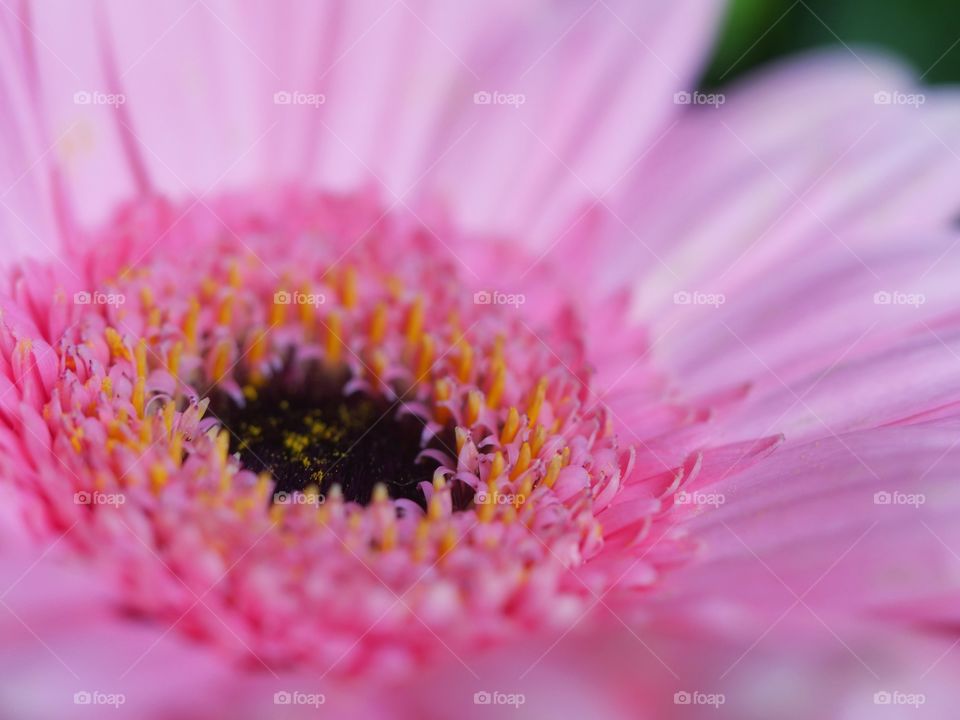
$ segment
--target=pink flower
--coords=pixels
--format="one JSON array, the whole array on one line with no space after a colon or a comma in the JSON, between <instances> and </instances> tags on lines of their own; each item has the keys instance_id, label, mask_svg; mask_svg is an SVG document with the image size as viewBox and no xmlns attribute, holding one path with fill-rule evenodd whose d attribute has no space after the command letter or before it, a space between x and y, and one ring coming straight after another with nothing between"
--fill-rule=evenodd
<instances>
[{"instance_id":1,"label":"pink flower","mask_svg":"<svg viewBox=\"0 0 960 720\"><path fill-rule=\"evenodd\" d=\"M487 716L493 705L541 716L665 717L711 709L720 717L869 717L910 706L949 718L957 557L957 329L950 299L955 275L956 99L922 89L891 62L852 50L807 57L718 94L691 91L720 9L712 2L489 3L470 8L417 2L240 6L202 0L189 5L21 3L3 13L2 234L8 266L0 296L0 626L6 641L0 695L13 718L81 716L104 704L133 717L391 716Z\"/></svg>"}]
</instances>

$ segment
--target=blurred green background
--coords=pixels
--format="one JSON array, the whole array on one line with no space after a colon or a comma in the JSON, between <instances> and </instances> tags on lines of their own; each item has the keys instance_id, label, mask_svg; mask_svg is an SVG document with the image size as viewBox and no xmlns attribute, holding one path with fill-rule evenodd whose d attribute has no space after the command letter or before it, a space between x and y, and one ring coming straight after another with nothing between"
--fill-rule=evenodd
<instances>
[{"instance_id":1,"label":"blurred green background","mask_svg":"<svg viewBox=\"0 0 960 720\"><path fill-rule=\"evenodd\" d=\"M810 47L841 44L878 46L906 60L924 77L924 82L960 82L960 0L730 0L731 5L722 35L702 85L711 88L727 83L757 65L778 57Z\"/></svg>"}]
</instances>

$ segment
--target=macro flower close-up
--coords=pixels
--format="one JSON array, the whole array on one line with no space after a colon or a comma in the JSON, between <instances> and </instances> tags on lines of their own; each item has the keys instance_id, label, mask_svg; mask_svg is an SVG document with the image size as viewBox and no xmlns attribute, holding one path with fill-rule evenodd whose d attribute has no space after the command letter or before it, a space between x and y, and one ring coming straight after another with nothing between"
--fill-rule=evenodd
<instances>
[{"instance_id":1,"label":"macro flower close-up","mask_svg":"<svg viewBox=\"0 0 960 720\"><path fill-rule=\"evenodd\" d=\"M909 38L908 24L887 0L870 16L862 2L539 0L471 2L295 0L0 0L0 720L103 717L166 718L955 718L960 654L960 320L955 303L960 256L960 55L960 13L926 21L917 52L882 37Z\"/></svg>"}]
</instances>

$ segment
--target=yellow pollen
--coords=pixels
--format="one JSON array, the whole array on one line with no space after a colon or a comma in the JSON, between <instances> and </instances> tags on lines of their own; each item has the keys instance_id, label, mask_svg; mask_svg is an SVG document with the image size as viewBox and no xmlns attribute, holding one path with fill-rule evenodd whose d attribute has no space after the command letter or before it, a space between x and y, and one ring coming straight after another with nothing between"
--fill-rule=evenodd
<instances>
[{"instance_id":1,"label":"yellow pollen","mask_svg":"<svg viewBox=\"0 0 960 720\"><path fill-rule=\"evenodd\" d=\"M502 475L505 467L505 461L502 451L496 451L490 467L490 472L488 476L488 480L495 480Z\"/></svg>"},{"instance_id":2,"label":"yellow pollen","mask_svg":"<svg viewBox=\"0 0 960 720\"><path fill-rule=\"evenodd\" d=\"M279 326L284 323L286 316L286 311L287 305L276 301L276 296L280 294L283 291L278 291L270 307L269 320L269 324L270 328Z\"/></svg>"},{"instance_id":3,"label":"yellow pollen","mask_svg":"<svg viewBox=\"0 0 960 720\"><path fill-rule=\"evenodd\" d=\"M233 306L235 297L233 293L229 292L224 297L219 307L217 319L218 324L227 328L231 323L233 314Z\"/></svg>"},{"instance_id":4,"label":"yellow pollen","mask_svg":"<svg viewBox=\"0 0 960 720\"><path fill-rule=\"evenodd\" d=\"M534 392L528 407L527 413L529 425L532 429L537 420L543 403L545 398L547 386L547 378L541 378Z\"/></svg>"},{"instance_id":5,"label":"yellow pollen","mask_svg":"<svg viewBox=\"0 0 960 720\"><path fill-rule=\"evenodd\" d=\"M437 468L434 472L432 480L432 484L435 491L439 491L443 490L446 486L446 479L442 468Z\"/></svg>"},{"instance_id":6,"label":"yellow pollen","mask_svg":"<svg viewBox=\"0 0 960 720\"><path fill-rule=\"evenodd\" d=\"M516 436L520 426L520 417L516 407L511 407L508 413L507 419L501 432L500 441L502 445L510 444Z\"/></svg>"},{"instance_id":7,"label":"yellow pollen","mask_svg":"<svg viewBox=\"0 0 960 720\"><path fill-rule=\"evenodd\" d=\"M107 327L104 332L104 336L113 357L128 360L132 358L128 349L124 344L118 332L113 327ZM29 351L29 344L26 349Z\"/></svg>"},{"instance_id":8,"label":"yellow pollen","mask_svg":"<svg viewBox=\"0 0 960 720\"><path fill-rule=\"evenodd\" d=\"M492 409L496 409L499 405L504 390L506 369L502 359L494 359L491 373L491 379L487 395L487 405Z\"/></svg>"},{"instance_id":9,"label":"yellow pollen","mask_svg":"<svg viewBox=\"0 0 960 720\"><path fill-rule=\"evenodd\" d=\"M216 348L214 359L212 375L215 382L219 383L224 377L229 369L229 365L231 345L229 340L223 339L218 344Z\"/></svg>"},{"instance_id":10,"label":"yellow pollen","mask_svg":"<svg viewBox=\"0 0 960 720\"><path fill-rule=\"evenodd\" d=\"M466 418L466 425L472 425L477 422L483 402L483 393L478 390L471 390L468 395Z\"/></svg>"},{"instance_id":11,"label":"yellow pollen","mask_svg":"<svg viewBox=\"0 0 960 720\"><path fill-rule=\"evenodd\" d=\"M382 341L386 333L388 316L387 313L387 306L385 302L379 302L375 308L370 321L369 335L371 342L378 343Z\"/></svg>"},{"instance_id":12,"label":"yellow pollen","mask_svg":"<svg viewBox=\"0 0 960 720\"><path fill-rule=\"evenodd\" d=\"M146 349L146 343L144 339L140 339L135 348L135 354L136 372L138 377L146 377L147 372Z\"/></svg>"},{"instance_id":13,"label":"yellow pollen","mask_svg":"<svg viewBox=\"0 0 960 720\"><path fill-rule=\"evenodd\" d=\"M162 318L162 313L159 307L153 307L149 312L147 320L147 325L152 328L156 328L160 326Z\"/></svg>"},{"instance_id":14,"label":"yellow pollen","mask_svg":"<svg viewBox=\"0 0 960 720\"><path fill-rule=\"evenodd\" d=\"M452 395L452 384L447 378L441 378L435 383L434 398L434 410L437 421L442 424L446 424L451 418L451 414L448 408L439 404L450 399Z\"/></svg>"},{"instance_id":15,"label":"yellow pollen","mask_svg":"<svg viewBox=\"0 0 960 720\"><path fill-rule=\"evenodd\" d=\"M383 483L378 483L373 487L372 502L379 504L385 503L389 500L389 496L387 486Z\"/></svg>"},{"instance_id":16,"label":"yellow pollen","mask_svg":"<svg viewBox=\"0 0 960 720\"><path fill-rule=\"evenodd\" d=\"M167 360L167 370L175 379L179 379L178 374L180 361L183 351L183 341L176 341L171 347L168 353Z\"/></svg>"},{"instance_id":17,"label":"yellow pollen","mask_svg":"<svg viewBox=\"0 0 960 720\"><path fill-rule=\"evenodd\" d=\"M396 546L397 538L397 529L395 524L392 523L384 527L380 545L382 551L387 551L391 550Z\"/></svg>"},{"instance_id":18,"label":"yellow pollen","mask_svg":"<svg viewBox=\"0 0 960 720\"><path fill-rule=\"evenodd\" d=\"M175 431L172 435L169 450L171 459L179 466L182 460L182 453L183 437L180 431Z\"/></svg>"},{"instance_id":19,"label":"yellow pollen","mask_svg":"<svg viewBox=\"0 0 960 720\"><path fill-rule=\"evenodd\" d=\"M458 360L458 377L460 381L465 383L469 380L473 364L473 358L474 352L472 347L465 339L461 339L460 346L460 352Z\"/></svg>"},{"instance_id":20,"label":"yellow pollen","mask_svg":"<svg viewBox=\"0 0 960 720\"><path fill-rule=\"evenodd\" d=\"M524 442L521 447L518 458L510 477L511 480L515 480L529 468L531 463L531 448L529 442Z\"/></svg>"},{"instance_id":21,"label":"yellow pollen","mask_svg":"<svg viewBox=\"0 0 960 720\"><path fill-rule=\"evenodd\" d=\"M239 288L242 281L242 277L238 261L231 261L228 266L227 272L229 285L234 288Z\"/></svg>"},{"instance_id":22,"label":"yellow pollen","mask_svg":"<svg viewBox=\"0 0 960 720\"><path fill-rule=\"evenodd\" d=\"M303 326L307 338L309 338L312 331L315 317L315 306L308 302L301 302L298 306L298 310L300 321ZM304 283L301 288L302 297L309 296L313 293L310 284Z\"/></svg>"},{"instance_id":23,"label":"yellow pollen","mask_svg":"<svg viewBox=\"0 0 960 720\"><path fill-rule=\"evenodd\" d=\"M371 372L373 379L381 382L385 382L386 372L389 361L385 353L382 350L378 349L373 352L371 360L372 365Z\"/></svg>"},{"instance_id":24,"label":"yellow pollen","mask_svg":"<svg viewBox=\"0 0 960 720\"><path fill-rule=\"evenodd\" d=\"M335 364L339 362L342 350L342 344L340 340L341 326L341 320L339 312L333 312L328 316L326 325L327 331L326 348L326 352L328 360L331 364Z\"/></svg>"},{"instance_id":25,"label":"yellow pollen","mask_svg":"<svg viewBox=\"0 0 960 720\"><path fill-rule=\"evenodd\" d=\"M419 382L426 378L432 366L434 353L434 341L431 335L424 334L421 340L421 344L416 374L415 381Z\"/></svg>"},{"instance_id":26,"label":"yellow pollen","mask_svg":"<svg viewBox=\"0 0 960 720\"><path fill-rule=\"evenodd\" d=\"M344 307L349 309L355 306L358 298L357 275L356 269L351 266L346 268L343 274L341 288L341 301Z\"/></svg>"},{"instance_id":27,"label":"yellow pollen","mask_svg":"<svg viewBox=\"0 0 960 720\"><path fill-rule=\"evenodd\" d=\"M546 474L544 477L544 482L548 488L552 488L557 480L560 470L564 463L563 458L561 454L557 454L550 460ZM567 452L568 448L564 450Z\"/></svg>"},{"instance_id":28,"label":"yellow pollen","mask_svg":"<svg viewBox=\"0 0 960 720\"><path fill-rule=\"evenodd\" d=\"M101 388L102 392L109 397L112 397L113 392L112 381L110 377L105 377L102 379Z\"/></svg>"},{"instance_id":29,"label":"yellow pollen","mask_svg":"<svg viewBox=\"0 0 960 720\"><path fill-rule=\"evenodd\" d=\"M198 301L195 297L191 297L189 303L187 312L183 322L183 330L187 348L191 350L195 349L197 341L197 332L200 309L200 305Z\"/></svg>"},{"instance_id":30,"label":"yellow pollen","mask_svg":"<svg viewBox=\"0 0 960 720\"><path fill-rule=\"evenodd\" d=\"M422 296L417 296L408 313L405 328L405 336L409 344L417 343L423 330L424 320L424 301Z\"/></svg>"},{"instance_id":31,"label":"yellow pollen","mask_svg":"<svg viewBox=\"0 0 960 720\"><path fill-rule=\"evenodd\" d=\"M562 460L562 464L564 467L568 465L570 461L570 457L571 453L570 447L568 446L563 449L561 456Z\"/></svg>"},{"instance_id":32,"label":"yellow pollen","mask_svg":"<svg viewBox=\"0 0 960 720\"><path fill-rule=\"evenodd\" d=\"M533 456L538 456L546 440L546 430L541 424L537 424L533 432L531 440L531 449Z\"/></svg>"},{"instance_id":33,"label":"yellow pollen","mask_svg":"<svg viewBox=\"0 0 960 720\"><path fill-rule=\"evenodd\" d=\"M439 494L433 494L428 505L428 518L434 522L443 516L443 505L441 497Z\"/></svg>"},{"instance_id":34,"label":"yellow pollen","mask_svg":"<svg viewBox=\"0 0 960 720\"><path fill-rule=\"evenodd\" d=\"M228 430L221 430L217 435L215 439L215 455L221 464L225 464L228 456L230 436Z\"/></svg>"},{"instance_id":35,"label":"yellow pollen","mask_svg":"<svg viewBox=\"0 0 960 720\"><path fill-rule=\"evenodd\" d=\"M172 432L174 416L176 408L174 402L168 402L164 407L162 416L165 428L168 434Z\"/></svg>"},{"instance_id":36,"label":"yellow pollen","mask_svg":"<svg viewBox=\"0 0 960 720\"><path fill-rule=\"evenodd\" d=\"M156 494L163 488L166 483L168 475L166 468L162 465L158 463L151 466L149 473L150 485L152 491Z\"/></svg>"},{"instance_id":37,"label":"yellow pollen","mask_svg":"<svg viewBox=\"0 0 960 720\"><path fill-rule=\"evenodd\" d=\"M138 418L143 418L145 406L145 378L141 376L135 380L131 401Z\"/></svg>"},{"instance_id":38,"label":"yellow pollen","mask_svg":"<svg viewBox=\"0 0 960 720\"><path fill-rule=\"evenodd\" d=\"M146 309L152 308L155 301L153 292L150 286L146 285L140 286L140 295L141 303L144 307Z\"/></svg>"},{"instance_id":39,"label":"yellow pollen","mask_svg":"<svg viewBox=\"0 0 960 720\"><path fill-rule=\"evenodd\" d=\"M448 526L445 530L441 538L439 552L440 557L442 557L449 553L457 545L457 538L455 530L452 526Z\"/></svg>"}]
</instances>

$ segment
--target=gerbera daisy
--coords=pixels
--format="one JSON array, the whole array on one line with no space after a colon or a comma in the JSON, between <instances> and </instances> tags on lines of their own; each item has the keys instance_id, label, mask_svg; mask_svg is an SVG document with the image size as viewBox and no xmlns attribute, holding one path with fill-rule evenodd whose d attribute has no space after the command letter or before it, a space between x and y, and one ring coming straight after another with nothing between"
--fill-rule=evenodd
<instances>
[{"instance_id":1,"label":"gerbera daisy","mask_svg":"<svg viewBox=\"0 0 960 720\"><path fill-rule=\"evenodd\" d=\"M887 684L874 664L929 653L930 676L950 651L943 634L915 643L908 627L950 625L954 539L957 330L948 303L955 264L956 100L920 89L890 62L852 52L806 58L718 95L691 91L719 9L714 3L493 3L477 9L416 2L240 5L199 0L181 5L22 3L4 10L3 224L9 264L0 298L0 392L4 547L1 625L12 640L0 693L12 716L57 717L114 707L137 717L310 715L316 711L440 715L520 708L537 717L591 708L605 715L719 710L737 717L782 703L743 690L742 673L762 671L756 648L769 634L808 660L798 678L835 654L868 672L854 705L930 706L925 688ZM574 693L550 685L580 672L605 690ZM892 639L870 653L859 644L879 626Z\"/></svg>"}]
</instances>

